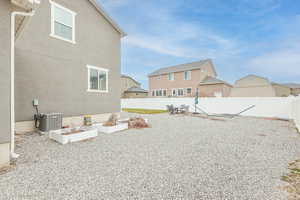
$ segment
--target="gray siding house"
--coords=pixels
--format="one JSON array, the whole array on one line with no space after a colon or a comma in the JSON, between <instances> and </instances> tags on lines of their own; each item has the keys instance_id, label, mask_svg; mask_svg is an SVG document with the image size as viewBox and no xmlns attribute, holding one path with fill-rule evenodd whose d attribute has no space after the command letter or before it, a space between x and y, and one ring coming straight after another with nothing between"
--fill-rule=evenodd
<instances>
[{"instance_id":1,"label":"gray siding house","mask_svg":"<svg viewBox=\"0 0 300 200\"><path fill-rule=\"evenodd\" d=\"M82 116L88 114L93 115L95 121L100 121L104 119L111 113L120 113L120 88L121 82L120 75L120 50L121 38L126 35L118 26L103 10L95 0L42 0L35 7L34 17L16 18L15 63L15 116L17 132L29 131L33 129L33 117L35 111L32 105L33 99L38 99L40 112L46 113L51 112L60 112L64 114L64 124L76 124L82 122ZM13 10L32 11L31 0L0 0L0 7L0 32L1 36L0 63L0 88L2 96L1 101L1 122L0 139L0 144L8 144L10 136L9 125L10 108L9 97L10 68L9 64L10 54L10 15ZM0 164L3 151L0 145Z\"/></svg>"},{"instance_id":2,"label":"gray siding house","mask_svg":"<svg viewBox=\"0 0 300 200\"><path fill-rule=\"evenodd\" d=\"M1 96L0 101L0 120L1 124L0 129L0 168L5 165L9 164L9 158L10 126L10 21L11 5L9 1L5 1L1 0L0 3L0 44L0 92Z\"/></svg>"}]
</instances>

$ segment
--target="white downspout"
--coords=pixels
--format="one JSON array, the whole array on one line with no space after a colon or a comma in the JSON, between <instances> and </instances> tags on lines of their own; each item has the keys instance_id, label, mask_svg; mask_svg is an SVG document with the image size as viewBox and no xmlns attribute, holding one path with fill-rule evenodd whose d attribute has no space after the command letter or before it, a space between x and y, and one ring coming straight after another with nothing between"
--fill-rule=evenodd
<instances>
[{"instance_id":1,"label":"white downspout","mask_svg":"<svg viewBox=\"0 0 300 200\"><path fill-rule=\"evenodd\" d=\"M10 110L11 110L10 116L11 130L11 137L10 152L10 156L13 158L17 158L19 155L15 153L15 84L14 86L15 78L15 19L17 15L20 15L25 17L28 16L30 17L34 15L34 11L28 13L26 12L12 12L11 17L11 82L10 87L11 85L10 92L11 95L10 100L11 106Z\"/></svg>"}]
</instances>

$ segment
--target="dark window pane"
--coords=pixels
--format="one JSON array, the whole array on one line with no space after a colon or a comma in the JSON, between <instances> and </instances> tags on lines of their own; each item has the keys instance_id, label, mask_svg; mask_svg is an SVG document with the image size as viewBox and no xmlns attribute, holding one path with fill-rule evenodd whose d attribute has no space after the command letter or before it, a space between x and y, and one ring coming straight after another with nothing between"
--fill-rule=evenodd
<instances>
[{"instance_id":1,"label":"dark window pane","mask_svg":"<svg viewBox=\"0 0 300 200\"><path fill-rule=\"evenodd\" d=\"M97 90L98 88L98 71L94 69L90 69L90 89L93 90Z\"/></svg>"}]
</instances>

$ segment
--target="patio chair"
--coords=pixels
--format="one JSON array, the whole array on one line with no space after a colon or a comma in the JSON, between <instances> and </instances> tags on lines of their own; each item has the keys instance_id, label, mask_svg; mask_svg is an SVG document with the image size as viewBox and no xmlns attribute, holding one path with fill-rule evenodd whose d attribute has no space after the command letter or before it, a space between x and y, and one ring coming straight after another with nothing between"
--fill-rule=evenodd
<instances>
[{"instance_id":1,"label":"patio chair","mask_svg":"<svg viewBox=\"0 0 300 200\"><path fill-rule=\"evenodd\" d=\"M180 110L181 113L188 113L189 111L189 106L187 105L181 105Z\"/></svg>"},{"instance_id":2,"label":"patio chair","mask_svg":"<svg viewBox=\"0 0 300 200\"><path fill-rule=\"evenodd\" d=\"M170 115L171 114L175 114L176 110L175 112L175 109L173 105L167 105L167 109Z\"/></svg>"}]
</instances>

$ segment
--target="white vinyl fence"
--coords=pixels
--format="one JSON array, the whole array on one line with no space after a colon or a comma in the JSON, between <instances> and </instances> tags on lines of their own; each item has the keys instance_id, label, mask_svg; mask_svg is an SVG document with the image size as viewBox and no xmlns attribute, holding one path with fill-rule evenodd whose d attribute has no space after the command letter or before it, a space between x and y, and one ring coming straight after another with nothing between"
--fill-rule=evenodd
<instances>
[{"instance_id":1,"label":"white vinyl fence","mask_svg":"<svg viewBox=\"0 0 300 200\"><path fill-rule=\"evenodd\" d=\"M300 98L299 98L293 102L292 107L292 118L293 118L298 129L300 132Z\"/></svg>"},{"instance_id":2,"label":"white vinyl fence","mask_svg":"<svg viewBox=\"0 0 300 200\"><path fill-rule=\"evenodd\" d=\"M260 98L199 98L199 103L197 106L206 112L210 114L235 114L255 104L255 107L249 110L241 115L247 116L266 117L275 117L289 119L295 119L299 126L300 116L300 98L293 97L283 98L264 98L258 97ZM132 108L155 109L161 109L166 110L166 105L170 105L179 106L184 104L190 106L190 111L194 111L194 98L141 98L137 99L122 99L121 104L122 108Z\"/></svg>"}]
</instances>

